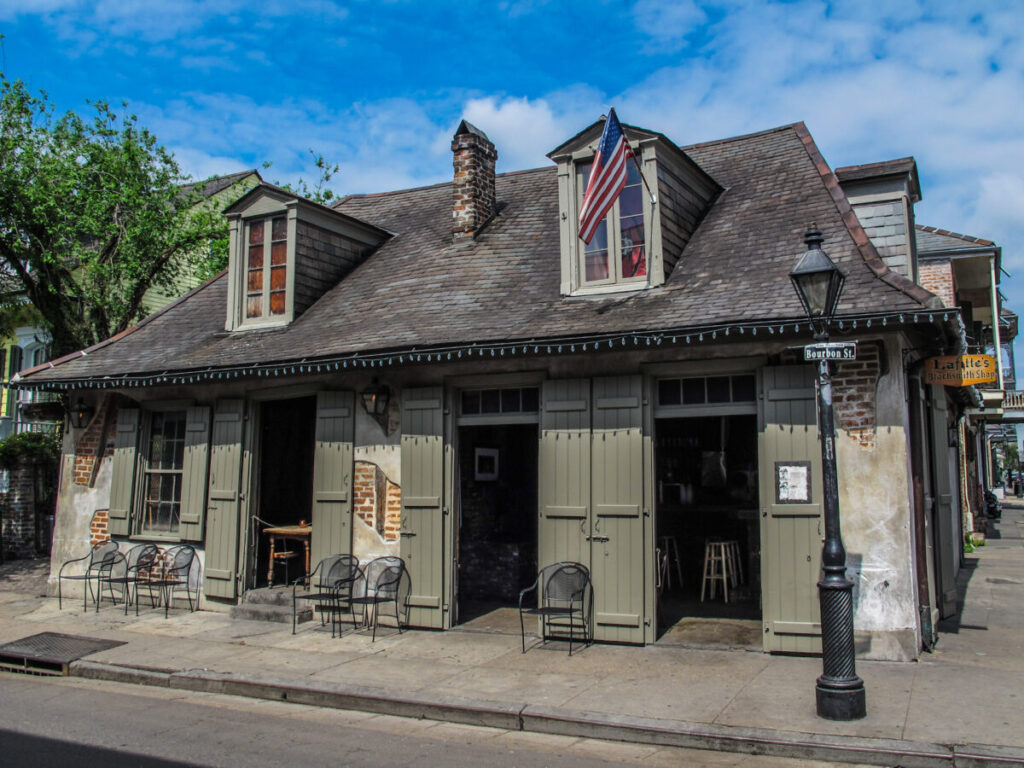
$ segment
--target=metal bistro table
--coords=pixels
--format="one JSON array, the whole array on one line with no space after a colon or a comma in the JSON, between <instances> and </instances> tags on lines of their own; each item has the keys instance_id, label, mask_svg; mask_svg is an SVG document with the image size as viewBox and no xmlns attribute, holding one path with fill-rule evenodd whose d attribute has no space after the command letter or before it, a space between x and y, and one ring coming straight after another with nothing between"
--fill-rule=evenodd
<instances>
[{"instance_id":1,"label":"metal bistro table","mask_svg":"<svg viewBox=\"0 0 1024 768\"><path fill-rule=\"evenodd\" d=\"M263 531L269 538L269 548L268 588L273 586L274 576L275 548L277 539L291 539L303 541L305 553L305 567L304 574L308 574L310 570L310 543L312 526L308 524L295 525L267 528Z\"/></svg>"}]
</instances>

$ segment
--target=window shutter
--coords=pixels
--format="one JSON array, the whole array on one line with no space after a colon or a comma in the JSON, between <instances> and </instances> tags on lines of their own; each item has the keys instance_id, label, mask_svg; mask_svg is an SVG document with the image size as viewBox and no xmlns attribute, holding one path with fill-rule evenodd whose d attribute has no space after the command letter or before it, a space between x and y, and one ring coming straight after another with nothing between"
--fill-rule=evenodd
<instances>
[{"instance_id":1,"label":"window shutter","mask_svg":"<svg viewBox=\"0 0 1024 768\"><path fill-rule=\"evenodd\" d=\"M204 589L208 597L233 599L237 593L237 580L239 519L241 503L242 440L243 436L245 404L243 400L223 400L218 402L213 418L207 508Z\"/></svg>"},{"instance_id":2,"label":"window shutter","mask_svg":"<svg viewBox=\"0 0 1024 768\"><path fill-rule=\"evenodd\" d=\"M354 393L350 391L344 392L323 391L318 393L313 476L313 493L311 557L311 568L322 559L333 554L350 554L352 547L352 502L351 491L353 467Z\"/></svg>"},{"instance_id":3,"label":"window shutter","mask_svg":"<svg viewBox=\"0 0 1024 768\"><path fill-rule=\"evenodd\" d=\"M131 513L134 506L134 488L137 466L137 457L140 411L136 408L121 408L118 412L114 452L112 462L112 475L109 506L109 517L108 530L111 536L128 536L131 531Z\"/></svg>"},{"instance_id":4,"label":"window shutter","mask_svg":"<svg viewBox=\"0 0 1024 768\"><path fill-rule=\"evenodd\" d=\"M207 477L209 450L210 418L210 408L205 406L187 408L180 514L180 535L183 540L199 541L203 538L207 491Z\"/></svg>"}]
</instances>

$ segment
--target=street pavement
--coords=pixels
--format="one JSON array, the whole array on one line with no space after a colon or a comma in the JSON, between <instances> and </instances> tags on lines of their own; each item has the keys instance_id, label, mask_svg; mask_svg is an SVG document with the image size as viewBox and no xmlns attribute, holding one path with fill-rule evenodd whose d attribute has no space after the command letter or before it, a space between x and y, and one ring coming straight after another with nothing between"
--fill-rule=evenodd
<instances>
[{"instance_id":1,"label":"street pavement","mask_svg":"<svg viewBox=\"0 0 1024 768\"><path fill-rule=\"evenodd\" d=\"M866 684L868 716L855 722L831 722L815 716L814 683L821 670L820 659L768 655L747 649L715 650L652 645L645 648L593 645L570 657L557 642L521 652L518 625L499 617L483 630L436 632L380 630L374 643L367 632L351 631L336 639L318 622L303 624L295 636L288 625L232 619L223 613L174 608L165 620L162 608L124 616L119 605L83 612L80 600L68 600L60 612L55 598L46 596L45 565L13 563L0 567L0 644L47 631L121 641L125 644L90 655L71 664L71 675L210 693L227 694L527 732L742 753L902 767L1024 765L1024 502L1006 499L1002 519L991 523L985 546L968 555L959 580L964 607L956 617L940 624L938 646L915 663L858 661L857 670Z\"/></svg>"}]
</instances>

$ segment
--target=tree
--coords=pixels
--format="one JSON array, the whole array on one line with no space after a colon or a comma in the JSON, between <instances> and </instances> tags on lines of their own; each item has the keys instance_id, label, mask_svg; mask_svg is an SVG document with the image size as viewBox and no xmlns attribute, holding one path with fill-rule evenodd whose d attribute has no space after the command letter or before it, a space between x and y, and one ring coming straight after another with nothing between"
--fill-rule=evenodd
<instances>
[{"instance_id":1,"label":"tree","mask_svg":"<svg viewBox=\"0 0 1024 768\"><path fill-rule=\"evenodd\" d=\"M132 114L119 115L104 102L89 102L94 112L89 120L70 111L58 117L46 94L32 95L21 80L9 81L0 73L0 304L11 306L28 299L38 311L52 339L52 357L92 345L127 328L143 315L143 297L150 286L170 287L182 269L202 270L215 242L225 240L228 227L220 211L203 204L199 190L181 187L187 180L172 156Z\"/></svg>"}]
</instances>

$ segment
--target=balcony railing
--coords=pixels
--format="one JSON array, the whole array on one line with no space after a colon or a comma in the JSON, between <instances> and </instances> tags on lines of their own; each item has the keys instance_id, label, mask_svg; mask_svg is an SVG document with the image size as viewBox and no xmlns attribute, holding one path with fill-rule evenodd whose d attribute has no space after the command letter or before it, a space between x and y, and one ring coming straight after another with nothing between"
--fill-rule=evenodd
<instances>
[{"instance_id":1,"label":"balcony railing","mask_svg":"<svg viewBox=\"0 0 1024 768\"><path fill-rule=\"evenodd\" d=\"M1003 410L1024 410L1024 390L1006 390L1004 394L1003 405Z\"/></svg>"}]
</instances>

